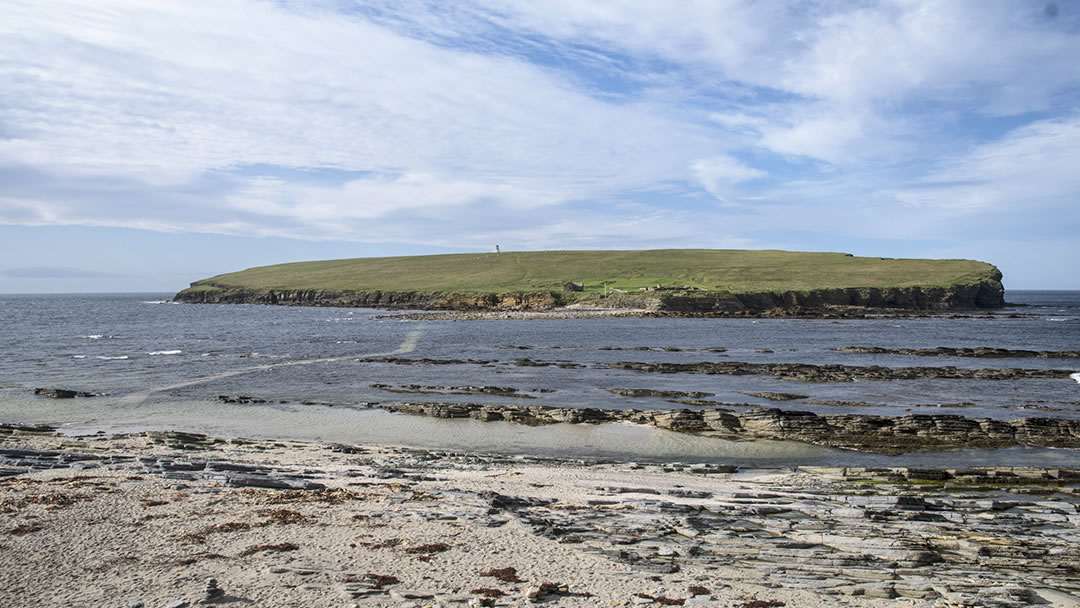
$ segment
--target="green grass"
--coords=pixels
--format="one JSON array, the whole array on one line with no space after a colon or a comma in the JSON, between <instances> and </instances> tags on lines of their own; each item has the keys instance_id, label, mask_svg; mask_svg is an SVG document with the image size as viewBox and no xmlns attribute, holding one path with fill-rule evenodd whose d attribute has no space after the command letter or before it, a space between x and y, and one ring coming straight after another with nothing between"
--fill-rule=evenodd
<instances>
[{"instance_id":1,"label":"green grass","mask_svg":"<svg viewBox=\"0 0 1080 608\"><path fill-rule=\"evenodd\" d=\"M515 252L351 259L293 263L258 267L208 278L191 284L194 291L225 287L269 290L381 291L470 294L561 290L566 281L584 282L587 294L602 291L604 281L612 288L637 292L638 288L653 285L686 285L709 291L740 293L800 291L833 288L940 287L975 283L991 278L997 269L987 263L968 260L890 259L851 256L843 253L807 253L770 250L651 250L647 251L567 251Z\"/></svg>"}]
</instances>

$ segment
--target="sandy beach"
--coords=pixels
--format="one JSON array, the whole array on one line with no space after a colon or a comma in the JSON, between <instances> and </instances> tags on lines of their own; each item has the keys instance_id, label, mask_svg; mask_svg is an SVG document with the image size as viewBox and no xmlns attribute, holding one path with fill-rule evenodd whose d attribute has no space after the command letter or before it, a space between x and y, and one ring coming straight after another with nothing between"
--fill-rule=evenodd
<instances>
[{"instance_id":1,"label":"sandy beach","mask_svg":"<svg viewBox=\"0 0 1080 608\"><path fill-rule=\"evenodd\" d=\"M141 606L156 608L206 604L268 606L695 606L1017 606L1046 602L1059 606L1079 605L1076 566L1080 561L1077 502L1080 472L1059 469L883 470L830 468L737 470L723 465L603 463L293 442L224 440L183 433L153 432L117 437L63 437L48 430L6 427L0 435L0 507L4 520L0 546L0 606Z\"/></svg>"}]
</instances>

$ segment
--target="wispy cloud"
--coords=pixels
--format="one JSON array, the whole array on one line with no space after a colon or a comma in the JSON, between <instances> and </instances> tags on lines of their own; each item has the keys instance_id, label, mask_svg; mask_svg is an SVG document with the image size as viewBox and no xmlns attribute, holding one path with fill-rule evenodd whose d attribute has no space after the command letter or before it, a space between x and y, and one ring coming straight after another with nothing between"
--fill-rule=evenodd
<instances>
[{"instance_id":1,"label":"wispy cloud","mask_svg":"<svg viewBox=\"0 0 1080 608\"><path fill-rule=\"evenodd\" d=\"M983 211L1034 211L1038 209L1064 209L1076 204L1080 188L1080 172L1077 168L1080 157L1080 116L1072 115L1064 118L1038 121L1016 129L1000 139L977 146L967 152L941 161L938 166L910 189L899 190L896 195L907 204L916 207L933 207L965 210L972 213Z\"/></svg>"},{"instance_id":2,"label":"wispy cloud","mask_svg":"<svg viewBox=\"0 0 1080 608\"><path fill-rule=\"evenodd\" d=\"M766 176L766 172L749 166L736 159L729 156L716 156L695 160L691 165L693 172L705 189L717 199L724 202L731 202L735 197L732 190L736 184Z\"/></svg>"}]
</instances>

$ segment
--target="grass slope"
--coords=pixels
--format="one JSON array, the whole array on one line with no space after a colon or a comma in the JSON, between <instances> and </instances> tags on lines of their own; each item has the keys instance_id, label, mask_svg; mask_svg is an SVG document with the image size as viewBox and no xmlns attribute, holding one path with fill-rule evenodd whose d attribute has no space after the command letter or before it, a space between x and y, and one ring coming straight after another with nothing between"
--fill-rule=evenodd
<instances>
[{"instance_id":1,"label":"grass slope","mask_svg":"<svg viewBox=\"0 0 1080 608\"><path fill-rule=\"evenodd\" d=\"M208 278L192 284L193 290L233 287L262 290L380 291L473 294L561 290L566 281L584 282L587 293L601 291L603 281L616 289L631 290L650 285L690 286L709 291L739 293L802 291L817 289L859 287L941 287L976 283L991 278L996 269L988 263L964 260L889 259L851 256L843 253L811 253L770 250L679 250L633 251L549 251L368 258L293 263L258 267Z\"/></svg>"}]
</instances>

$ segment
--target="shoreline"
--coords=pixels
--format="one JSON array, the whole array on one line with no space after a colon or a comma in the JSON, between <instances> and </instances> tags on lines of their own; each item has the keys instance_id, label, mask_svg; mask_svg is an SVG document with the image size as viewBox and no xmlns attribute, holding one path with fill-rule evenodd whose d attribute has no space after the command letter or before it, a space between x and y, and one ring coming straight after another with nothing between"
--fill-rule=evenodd
<instances>
[{"instance_id":1,"label":"shoreline","mask_svg":"<svg viewBox=\"0 0 1080 608\"><path fill-rule=\"evenodd\" d=\"M1080 606L1077 565L1080 561L1080 473L1077 469L988 467L966 469L801 467L763 469L679 464L598 463L355 445L214 438L190 433L152 432L113 437L70 437L4 428L0 436L0 507L8 516L0 541L0 598L6 605L51 606L62 600L78 605L118 605L139 600L149 607L184 601L193 607L206 592L206 577L214 577L221 591L213 603L270 606L521 606L590 606L713 605L730 606L859 606L1024 605L1043 600L1059 606Z\"/></svg>"},{"instance_id":2,"label":"shoreline","mask_svg":"<svg viewBox=\"0 0 1080 608\"><path fill-rule=\"evenodd\" d=\"M520 403L490 403L452 400L416 401L367 401L345 405L314 401L297 403L248 395L218 395L216 399L203 401L203 407L221 404L271 408L283 405L321 407L337 413L342 424L345 412L369 413L384 412L392 415L477 425L507 424L521 431L562 425L568 428L601 428L607 425L626 425L647 428L705 441L713 440L748 444L758 441L782 442L875 455L943 454L960 449L997 450L1009 448L1049 448L1080 449L1080 419L1063 417L990 418L943 413L905 413L897 415L862 413L818 413L798 408L801 401L811 402L805 394L765 392L750 395L788 404L785 408L747 403L729 403L707 399L710 393L634 388L607 388L611 392L631 400L644 397L664 399L677 407L659 409L627 407L621 408L527 404L532 395L511 387L392 385L375 383L373 387L405 397L493 396L502 399L516 398ZM34 398L57 402L83 400L112 404L107 395L57 388L35 388ZM996 370L970 370L981 377L990 372L1009 378L1005 368ZM0 420L0 424L33 423L31 419ZM1068 377L1068 371L1048 370L1052 377ZM847 408L855 406L846 402L834 402L827 407ZM1047 370L1012 370L1023 372L1022 376ZM414 363L410 358L391 362ZM488 432L476 429L474 435ZM845 367L844 374L855 373Z\"/></svg>"}]
</instances>

